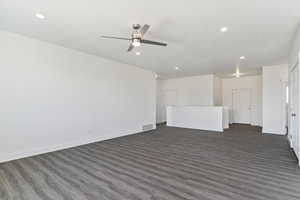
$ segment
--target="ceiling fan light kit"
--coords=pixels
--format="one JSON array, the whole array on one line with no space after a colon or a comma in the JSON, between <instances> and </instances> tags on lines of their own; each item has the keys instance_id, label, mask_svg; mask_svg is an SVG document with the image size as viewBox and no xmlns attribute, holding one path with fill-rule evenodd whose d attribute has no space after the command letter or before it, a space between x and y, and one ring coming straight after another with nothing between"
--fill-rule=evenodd
<instances>
[{"instance_id":1,"label":"ceiling fan light kit","mask_svg":"<svg viewBox=\"0 0 300 200\"><path fill-rule=\"evenodd\" d=\"M136 38L135 37L132 41L132 45L135 47L137 47L141 46L141 44L140 39Z\"/></svg>"},{"instance_id":2,"label":"ceiling fan light kit","mask_svg":"<svg viewBox=\"0 0 300 200\"><path fill-rule=\"evenodd\" d=\"M126 40L131 41L130 45L127 51L130 52L134 47L138 47L142 45L140 44L146 44L162 46L167 46L167 44L165 43L154 41L142 39L147 31L149 30L150 26L151 25L145 24L142 28L140 24L133 24L133 33L131 34L131 38L120 37L108 36L103 36L101 37L111 39Z\"/></svg>"}]
</instances>

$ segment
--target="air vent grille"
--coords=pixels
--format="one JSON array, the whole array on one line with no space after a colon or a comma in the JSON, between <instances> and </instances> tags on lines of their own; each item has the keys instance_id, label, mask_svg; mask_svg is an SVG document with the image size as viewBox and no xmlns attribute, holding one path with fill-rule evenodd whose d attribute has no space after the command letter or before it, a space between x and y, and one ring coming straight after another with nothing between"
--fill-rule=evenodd
<instances>
[{"instance_id":1,"label":"air vent grille","mask_svg":"<svg viewBox=\"0 0 300 200\"><path fill-rule=\"evenodd\" d=\"M143 125L143 131L148 131L153 130L154 126L153 128L153 124L149 124L147 125Z\"/></svg>"}]
</instances>

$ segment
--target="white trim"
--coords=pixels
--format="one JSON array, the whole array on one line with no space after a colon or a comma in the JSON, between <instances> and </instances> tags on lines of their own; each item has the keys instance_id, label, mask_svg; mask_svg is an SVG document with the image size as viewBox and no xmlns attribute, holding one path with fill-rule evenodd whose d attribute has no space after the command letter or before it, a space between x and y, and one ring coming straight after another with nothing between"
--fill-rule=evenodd
<instances>
[{"instance_id":1,"label":"white trim","mask_svg":"<svg viewBox=\"0 0 300 200\"><path fill-rule=\"evenodd\" d=\"M111 139L125 136L140 133L143 131L139 130L130 130L132 131L125 132L116 137L106 137L100 136L95 137L83 138L80 140L78 140L53 146L49 146L44 148L33 149L26 151L21 152L21 151L12 152L8 153L4 153L0 154L0 163L9 161L38 155L47 153L61 150L79 146L88 144L102 141ZM156 128L156 125L152 127Z\"/></svg>"},{"instance_id":2,"label":"white trim","mask_svg":"<svg viewBox=\"0 0 300 200\"><path fill-rule=\"evenodd\" d=\"M267 130L263 130L262 133L263 134L270 134L283 136L286 134L284 133L280 133Z\"/></svg>"},{"instance_id":3,"label":"white trim","mask_svg":"<svg viewBox=\"0 0 300 200\"><path fill-rule=\"evenodd\" d=\"M299 59L297 59L295 64L291 66L294 66L292 67L291 67L289 71L292 72L294 70L296 70L294 69L298 66L299 62ZM299 56L300 58L300 54L299 52Z\"/></svg>"},{"instance_id":4,"label":"white trim","mask_svg":"<svg viewBox=\"0 0 300 200\"><path fill-rule=\"evenodd\" d=\"M235 123L234 120L234 114L233 110L234 106L233 103L234 105L234 92L237 92L241 90L249 90L250 94L250 107L251 109L249 113L250 115L249 124L253 126L256 125L251 121L253 121L252 118L252 108L253 110L252 106L253 108L252 103L252 88L235 88L237 89L232 89L232 103L231 101L232 106L231 104L232 110L232 122Z\"/></svg>"}]
</instances>

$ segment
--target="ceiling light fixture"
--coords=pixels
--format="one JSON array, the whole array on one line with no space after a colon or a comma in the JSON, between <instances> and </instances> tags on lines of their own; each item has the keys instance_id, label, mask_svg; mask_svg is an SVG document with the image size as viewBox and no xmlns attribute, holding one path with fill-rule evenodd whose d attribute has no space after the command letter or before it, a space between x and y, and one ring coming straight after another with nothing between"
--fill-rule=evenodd
<instances>
[{"instance_id":1,"label":"ceiling light fixture","mask_svg":"<svg viewBox=\"0 0 300 200\"><path fill-rule=\"evenodd\" d=\"M224 27L220 29L220 32L227 32L228 31L228 27Z\"/></svg>"},{"instance_id":2,"label":"ceiling light fixture","mask_svg":"<svg viewBox=\"0 0 300 200\"><path fill-rule=\"evenodd\" d=\"M141 55L141 52L137 52L135 53L137 56Z\"/></svg>"},{"instance_id":3,"label":"ceiling light fixture","mask_svg":"<svg viewBox=\"0 0 300 200\"><path fill-rule=\"evenodd\" d=\"M178 68L176 65L175 70L179 70L179 66Z\"/></svg>"},{"instance_id":4,"label":"ceiling light fixture","mask_svg":"<svg viewBox=\"0 0 300 200\"><path fill-rule=\"evenodd\" d=\"M40 13L36 13L35 16L40 19L45 19L45 16L44 15Z\"/></svg>"},{"instance_id":5,"label":"ceiling light fixture","mask_svg":"<svg viewBox=\"0 0 300 200\"><path fill-rule=\"evenodd\" d=\"M245 56L241 56L240 58L241 60L245 59Z\"/></svg>"}]
</instances>

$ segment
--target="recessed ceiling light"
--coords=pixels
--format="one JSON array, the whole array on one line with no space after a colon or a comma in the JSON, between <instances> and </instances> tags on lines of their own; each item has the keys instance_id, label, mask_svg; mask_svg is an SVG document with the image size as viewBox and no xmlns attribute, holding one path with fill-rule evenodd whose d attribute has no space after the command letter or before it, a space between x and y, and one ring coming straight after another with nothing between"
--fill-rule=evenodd
<instances>
[{"instance_id":1,"label":"recessed ceiling light","mask_svg":"<svg viewBox=\"0 0 300 200\"><path fill-rule=\"evenodd\" d=\"M175 70L179 70L179 66L178 68L176 65Z\"/></svg>"},{"instance_id":2,"label":"recessed ceiling light","mask_svg":"<svg viewBox=\"0 0 300 200\"><path fill-rule=\"evenodd\" d=\"M139 56L140 54L141 56L141 52L136 52L135 54Z\"/></svg>"},{"instance_id":3,"label":"recessed ceiling light","mask_svg":"<svg viewBox=\"0 0 300 200\"><path fill-rule=\"evenodd\" d=\"M40 19L45 19L45 16L44 15L40 13L36 13L35 16Z\"/></svg>"},{"instance_id":4,"label":"recessed ceiling light","mask_svg":"<svg viewBox=\"0 0 300 200\"><path fill-rule=\"evenodd\" d=\"M228 31L228 27L224 27L220 29L220 32L227 32Z\"/></svg>"},{"instance_id":5,"label":"recessed ceiling light","mask_svg":"<svg viewBox=\"0 0 300 200\"><path fill-rule=\"evenodd\" d=\"M245 56L241 56L240 58L241 60L245 59Z\"/></svg>"}]
</instances>

